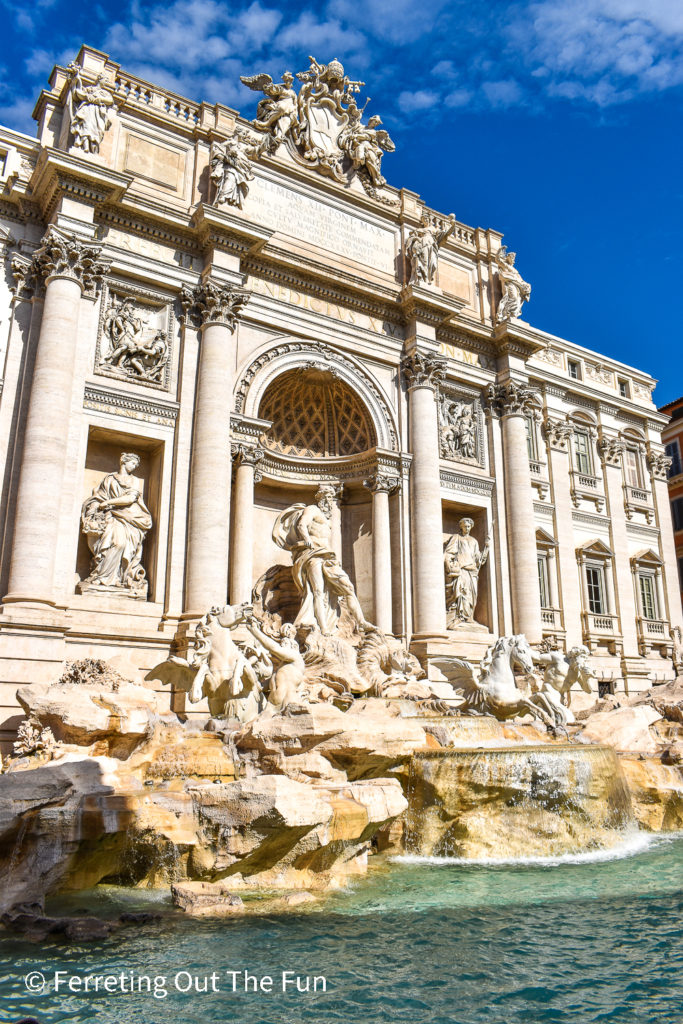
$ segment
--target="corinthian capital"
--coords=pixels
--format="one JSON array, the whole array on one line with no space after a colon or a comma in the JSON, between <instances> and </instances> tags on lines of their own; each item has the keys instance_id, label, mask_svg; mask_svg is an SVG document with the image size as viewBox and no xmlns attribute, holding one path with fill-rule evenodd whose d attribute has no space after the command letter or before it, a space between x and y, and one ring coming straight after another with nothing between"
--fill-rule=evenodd
<instances>
[{"instance_id":1,"label":"corinthian capital","mask_svg":"<svg viewBox=\"0 0 683 1024\"><path fill-rule=\"evenodd\" d=\"M436 388L443 378L447 363L446 358L438 354L413 352L402 359L401 367L403 373L406 378L409 389L421 386Z\"/></svg>"},{"instance_id":2,"label":"corinthian capital","mask_svg":"<svg viewBox=\"0 0 683 1024\"><path fill-rule=\"evenodd\" d=\"M646 454L646 462L652 476L656 479L666 480L673 460L663 452L651 451Z\"/></svg>"},{"instance_id":3,"label":"corinthian capital","mask_svg":"<svg viewBox=\"0 0 683 1024\"><path fill-rule=\"evenodd\" d=\"M601 458L606 465L620 467L623 453L626 446L624 441L618 438L608 437L601 437L597 443L597 448Z\"/></svg>"},{"instance_id":4,"label":"corinthian capital","mask_svg":"<svg viewBox=\"0 0 683 1024\"><path fill-rule=\"evenodd\" d=\"M364 486L373 493L378 492L385 492L389 495L398 488L400 482L399 477L381 473L376 473L364 480Z\"/></svg>"},{"instance_id":5,"label":"corinthian capital","mask_svg":"<svg viewBox=\"0 0 683 1024\"><path fill-rule=\"evenodd\" d=\"M64 233L55 227L50 226L43 237L41 245L33 255L30 274L26 278L32 277L35 282L43 278L47 282L54 278L65 278L77 281L85 295L95 296L98 288L109 269L110 261L101 258L102 246L81 240L74 235Z\"/></svg>"},{"instance_id":6,"label":"corinthian capital","mask_svg":"<svg viewBox=\"0 0 683 1024\"><path fill-rule=\"evenodd\" d=\"M552 449L565 452L569 451L569 443L573 433L573 426L565 421L553 419L547 416L543 423L543 434L548 445Z\"/></svg>"},{"instance_id":7,"label":"corinthian capital","mask_svg":"<svg viewBox=\"0 0 683 1024\"><path fill-rule=\"evenodd\" d=\"M503 384L489 384L486 390L485 395L489 409L499 416L526 415L534 409L533 402L537 393L531 386L513 381L509 381Z\"/></svg>"},{"instance_id":8,"label":"corinthian capital","mask_svg":"<svg viewBox=\"0 0 683 1024\"><path fill-rule=\"evenodd\" d=\"M210 324L222 324L228 327L230 331L234 331L238 316L250 296L246 291L208 281L190 288L184 286L181 292L184 319L193 321L198 327Z\"/></svg>"}]
</instances>

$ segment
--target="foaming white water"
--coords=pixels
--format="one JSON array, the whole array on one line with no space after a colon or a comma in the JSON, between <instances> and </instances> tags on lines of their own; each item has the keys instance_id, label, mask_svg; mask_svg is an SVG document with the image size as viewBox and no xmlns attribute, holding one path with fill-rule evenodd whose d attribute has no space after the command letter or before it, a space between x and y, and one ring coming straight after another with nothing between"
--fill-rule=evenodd
<instances>
[{"instance_id":1,"label":"foaming white water","mask_svg":"<svg viewBox=\"0 0 683 1024\"><path fill-rule=\"evenodd\" d=\"M566 865L596 863L617 860L637 855L643 852L659 841L661 837L648 833L636 832L625 836L623 842L607 849L551 856L462 858L463 857L403 855L392 858L394 862L405 864L442 866L453 865L464 867L550 867Z\"/></svg>"}]
</instances>

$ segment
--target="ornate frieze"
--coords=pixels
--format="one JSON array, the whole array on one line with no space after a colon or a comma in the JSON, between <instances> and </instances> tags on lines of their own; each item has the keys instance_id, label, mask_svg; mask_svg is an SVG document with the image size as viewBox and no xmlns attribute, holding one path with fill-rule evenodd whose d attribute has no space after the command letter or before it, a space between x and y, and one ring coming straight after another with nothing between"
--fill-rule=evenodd
<instances>
[{"instance_id":1,"label":"ornate frieze","mask_svg":"<svg viewBox=\"0 0 683 1024\"><path fill-rule=\"evenodd\" d=\"M535 354L535 358L548 364L555 367L563 368L563 353L558 349L553 348L549 343L546 346Z\"/></svg>"},{"instance_id":2,"label":"ornate frieze","mask_svg":"<svg viewBox=\"0 0 683 1024\"><path fill-rule=\"evenodd\" d=\"M422 354L417 351L403 357L401 364L401 370L407 382L408 389L425 386L437 389L444 377L447 366L447 360L440 354L430 353Z\"/></svg>"},{"instance_id":3,"label":"ornate frieze","mask_svg":"<svg viewBox=\"0 0 683 1024\"><path fill-rule=\"evenodd\" d=\"M601 437L597 443L597 449L603 462L608 466L621 467L622 463L622 456L627 444L621 438L611 437Z\"/></svg>"},{"instance_id":4,"label":"ornate frieze","mask_svg":"<svg viewBox=\"0 0 683 1024\"><path fill-rule=\"evenodd\" d=\"M150 305L141 303L134 295L109 290L103 301L95 360L95 369L98 374L130 380L136 383L168 388L170 375L170 340L173 315L170 303Z\"/></svg>"},{"instance_id":5,"label":"ornate frieze","mask_svg":"<svg viewBox=\"0 0 683 1024\"><path fill-rule=\"evenodd\" d=\"M181 293L181 303L185 322L189 321L198 326L205 326L209 324L224 324L233 333L239 314L250 298L250 293L244 290L207 281L190 288L183 286Z\"/></svg>"},{"instance_id":6,"label":"ornate frieze","mask_svg":"<svg viewBox=\"0 0 683 1024\"><path fill-rule=\"evenodd\" d=\"M413 285L432 284L438 268L438 252L440 247L453 231L455 227L455 217L452 213L447 220L433 215L424 213L420 226L415 228L409 233L405 246L405 253L409 261L410 267L409 283Z\"/></svg>"},{"instance_id":7,"label":"ornate frieze","mask_svg":"<svg viewBox=\"0 0 683 1024\"><path fill-rule=\"evenodd\" d=\"M537 397L537 392L531 386L513 381L508 381L503 384L489 384L486 389L485 394L489 409L499 417L514 415L526 416L534 411L534 403Z\"/></svg>"},{"instance_id":8,"label":"ornate frieze","mask_svg":"<svg viewBox=\"0 0 683 1024\"><path fill-rule=\"evenodd\" d=\"M508 251L506 246L502 246L496 254L496 261L498 276L502 294L496 312L496 324L519 318L521 314L523 303L529 300L532 286L523 280L515 266L516 253Z\"/></svg>"},{"instance_id":9,"label":"ornate frieze","mask_svg":"<svg viewBox=\"0 0 683 1024\"><path fill-rule=\"evenodd\" d=\"M573 427L569 422L546 417L543 423L542 429L543 435L549 448L564 452L569 452L569 445L573 432Z\"/></svg>"},{"instance_id":10,"label":"ornate frieze","mask_svg":"<svg viewBox=\"0 0 683 1024\"><path fill-rule=\"evenodd\" d=\"M106 389L88 385L85 389L83 402L84 408L119 416L141 420L166 426L173 426L178 418L178 406L154 401L125 392L117 391L110 391Z\"/></svg>"},{"instance_id":11,"label":"ornate frieze","mask_svg":"<svg viewBox=\"0 0 683 1024\"><path fill-rule=\"evenodd\" d=\"M664 452L651 451L646 454L646 462L651 474L654 479L666 480L668 476L668 472L672 463L672 459Z\"/></svg>"},{"instance_id":12,"label":"ornate frieze","mask_svg":"<svg viewBox=\"0 0 683 1024\"><path fill-rule=\"evenodd\" d=\"M365 83L351 80L345 75L343 65L336 59L321 65L313 57L309 57L310 68L295 75L301 85L298 94L294 87L294 76L286 71L278 84L266 73L240 77L244 85L265 95L258 105L253 127L265 134L258 153L275 153L283 143L296 163L315 169L341 183L347 183L350 173L355 171L367 193L385 203L395 205L395 201L382 196L379 190L387 183L381 172L382 154L396 150L386 130L380 128L381 119L375 114L364 125L362 118L365 107L359 109L354 97Z\"/></svg>"},{"instance_id":13,"label":"ornate frieze","mask_svg":"<svg viewBox=\"0 0 683 1024\"><path fill-rule=\"evenodd\" d=\"M585 368L586 376L597 383L607 386L613 386L614 382L614 375L609 368L600 363L593 363L585 360Z\"/></svg>"},{"instance_id":14,"label":"ornate frieze","mask_svg":"<svg viewBox=\"0 0 683 1024\"><path fill-rule=\"evenodd\" d=\"M365 479L363 483L365 487L373 493L381 491L391 495L400 485L400 481L399 477L379 472L378 472Z\"/></svg>"},{"instance_id":15,"label":"ornate frieze","mask_svg":"<svg viewBox=\"0 0 683 1024\"><path fill-rule=\"evenodd\" d=\"M475 494L479 495L490 496L496 483L491 478L479 477L462 473L452 472L442 470L440 473L440 484L444 489L452 491Z\"/></svg>"}]
</instances>

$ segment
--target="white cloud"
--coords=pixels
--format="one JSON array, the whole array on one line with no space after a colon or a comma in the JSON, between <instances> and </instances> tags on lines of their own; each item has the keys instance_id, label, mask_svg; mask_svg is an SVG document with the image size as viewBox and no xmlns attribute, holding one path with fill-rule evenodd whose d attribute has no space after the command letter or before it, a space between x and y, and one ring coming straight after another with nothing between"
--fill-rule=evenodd
<instances>
[{"instance_id":1,"label":"white cloud","mask_svg":"<svg viewBox=\"0 0 683 1024\"><path fill-rule=\"evenodd\" d=\"M431 0L421 3L416 0L364 0L360 7L357 0L330 0L328 9L331 13L340 17L355 25L361 24L367 33L380 40L401 45L415 41L432 32L440 14L452 0Z\"/></svg>"},{"instance_id":2,"label":"white cloud","mask_svg":"<svg viewBox=\"0 0 683 1024\"><path fill-rule=\"evenodd\" d=\"M412 113L429 109L440 103L441 97L439 93L431 90L418 90L413 92L407 91L401 92L398 98L398 104L401 110L405 113Z\"/></svg>"},{"instance_id":3,"label":"white cloud","mask_svg":"<svg viewBox=\"0 0 683 1024\"><path fill-rule=\"evenodd\" d=\"M523 91L519 84L515 81L510 79L505 80L487 81L482 84L482 92L492 107L508 107L518 105L523 101Z\"/></svg>"}]
</instances>

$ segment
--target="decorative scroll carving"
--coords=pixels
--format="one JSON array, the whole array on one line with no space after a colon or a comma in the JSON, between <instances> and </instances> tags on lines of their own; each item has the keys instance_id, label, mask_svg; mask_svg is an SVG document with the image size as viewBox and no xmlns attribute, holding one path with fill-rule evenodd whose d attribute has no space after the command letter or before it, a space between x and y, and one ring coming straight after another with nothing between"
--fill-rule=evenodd
<instances>
[{"instance_id":1,"label":"decorative scroll carving","mask_svg":"<svg viewBox=\"0 0 683 1024\"><path fill-rule=\"evenodd\" d=\"M93 558L90 575L78 584L77 591L81 593L92 592L146 599L148 584L141 561L144 538L152 526L152 517L143 500L139 482L132 475L141 460L135 453L121 453L119 472L107 474L82 506L81 519L83 531L86 535Z\"/></svg>"},{"instance_id":2,"label":"decorative scroll carving","mask_svg":"<svg viewBox=\"0 0 683 1024\"><path fill-rule=\"evenodd\" d=\"M496 322L500 323L521 317L523 303L529 300L532 286L523 280L515 266L516 253L508 251L506 246L502 246L496 254L496 260L502 293L498 306L496 316Z\"/></svg>"},{"instance_id":3,"label":"decorative scroll carving","mask_svg":"<svg viewBox=\"0 0 683 1024\"><path fill-rule=\"evenodd\" d=\"M38 277L47 280L56 277L69 278L78 282L87 296L94 297L104 277L109 270L110 262L101 258L102 246L80 240L74 234L68 235L51 225L43 237L41 245L34 254L30 271L25 276L25 280L33 279L34 286Z\"/></svg>"},{"instance_id":4,"label":"decorative scroll carving","mask_svg":"<svg viewBox=\"0 0 683 1024\"><path fill-rule=\"evenodd\" d=\"M214 141L211 146L210 159L210 177L215 187L214 204L218 206L225 204L236 206L241 209L248 192L248 182L254 179L250 162L258 158L258 146L244 131L237 129L234 135L223 142Z\"/></svg>"},{"instance_id":5,"label":"decorative scroll carving","mask_svg":"<svg viewBox=\"0 0 683 1024\"><path fill-rule=\"evenodd\" d=\"M102 335L107 341L106 351L100 355L99 368L110 374L144 382L161 383L169 354L166 331L152 327L142 319L132 296L124 296L118 303L113 295L112 301L103 314Z\"/></svg>"},{"instance_id":6,"label":"decorative scroll carving","mask_svg":"<svg viewBox=\"0 0 683 1024\"><path fill-rule=\"evenodd\" d=\"M362 484L373 493L378 492L385 492L389 494L393 493L400 485L400 481L398 477L378 472L365 479Z\"/></svg>"},{"instance_id":7,"label":"decorative scroll carving","mask_svg":"<svg viewBox=\"0 0 683 1024\"><path fill-rule=\"evenodd\" d=\"M474 403L457 400L442 394L439 404L439 433L440 453L443 458L459 461L470 462L482 461L478 458L478 430Z\"/></svg>"},{"instance_id":8,"label":"decorative scroll carving","mask_svg":"<svg viewBox=\"0 0 683 1024\"><path fill-rule=\"evenodd\" d=\"M664 452L649 451L646 456L646 462L651 474L655 479L666 480L673 460Z\"/></svg>"},{"instance_id":9,"label":"decorative scroll carving","mask_svg":"<svg viewBox=\"0 0 683 1024\"><path fill-rule=\"evenodd\" d=\"M183 286L181 293L184 320L189 320L199 326L215 323L225 324L233 333L240 312L249 300L250 296L249 292L226 285L219 285L209 281L190 288Z\"/></svg>"},{"instance_id":10,"label":"decorative scroll carving","mask_svg":"<svg viewBox=\"0 0 683 1024\"><path fill-rule=\"evenodd\" d=\"M284 143L295 161L305 166L314 168L340 182L347 182L350 171L356 172L366 192L383 202L395 202L383 198L376 191L386 184L380 168L383 152L394 152L395 146L387 132L379 127L381 120L376 114L363 125L362 116L366 105L360 110L354 98L365 83L351 80L345 75L343 65L335 59L325 66L309 56L310 68L295 75L302 85L298 94L293 87L294 77L289 71L283 74L281 83L274 83L268 74L242 76L240 80L252 90L265 93L259 104L253 127L266 133L258 153L273 153Z\"/></svg>"},{"instance_id":11,"label":"decorative scroll carving","mask_svg":"<svg viewBox=\"0 0 683 1024\"><path fill-rule=\"evenodd\" d=\"M403 357L401 364L401 368L409 389L420 386L426 386L436 389L443 379L447 366L447 359L443 356L432 353L422 354L417 351Z\"/></svg>"},{"instance_id":12,"label":"decorative scroll carving","mask_svg":"<svg viewBox=\"0 0 683 1024\"><path fill-rule=\"evenodd\" d=\"M231 446L232 457L235 465L251 465L254 469L254 481L259 482L263 479L259 467L265 456L265 452L261 448L238 443Z\"/></svg>"},{"instance_id":13,"label":"decorative scroll carving","mask_svg":"<svg viewBox=\"0 0 683 1024\"><path fill-rule=\"evenodd\" d=\"M616 467L620 467L622 463L622 456L626 446L625 442L619 438L613 438L601 437L597 443L597 449L603 462L607 465Z\"/></svg>"},{"instance_id":14,"label":"decorative scroll carving","mask_svg":"<svg viewBox=\"0 0 683 1024\"><path fill-rule=\"evenodd\" d=\"M438 252L441 245L455 229L455 214L450 214L447 220L438 217L425 214L419 227L413 229L410 233L406 242L405 251L410 263L410 284L432 284L438 267Z\"/></svg>"},{"instance_id":15,"label":"decorative scroll carving","mask_svg":"<svg viewBox=\"0 0 683 1024\"><path fill-rule=\"evenodd\" d=\"M99 73L94 84L89 86L84 85L78 65L71 63L68 69L71 84L67 102L67 110L70 121L70 132L73 138L73 147L94 154L98 153L106 130L111 126L110 113L115 101L112 91L104 83L104 76Z\"/></svg>"},{"instance_id":16,"label":"decorative scroll carving","mask_svg":"<svg viewBox=\"0 0 683 1024\"><path fill-rule=\"evenodd\" d=\"M569 445L573 432L573 428L571 424L567 422L546 417L543 423L542 431L549 448L565 452L569 452Z\"/></svg>"},{"instance_id":17,"label":"decorative scroll carving","mask_svg":"<svg viewBox=\"0 0 683 1024\"><path fill-rule=\"evenodd\" d=\"M534 403L537 393L532 387L512 381L501 384L488 384L485 394L489 407L497 416L512 415L527 415L534 410Z\"/></svg>"},{"instance_id":18,"label":"decorative scroll carving","mask_svg":"<svg viewBox=\"0 0 683 1024\"><path fill-rule=\"evenodd\" d=\"M586 376L598 383L609 386L613 384L614 380L614 375L611 370L600 363L595 363L584 361Z\"/></svg>"},{"instance_id":19,"label":"decorative scroll carving","mask_svg":"<svg viewBox=\"0 0 683 1024\"><path fill-rule=\"evenodd\" d=\"M563 366L563 353L558 349L554 349L548 343L546 346L535 354L535 358L539 360L547 363L552 366L561 367Z\"/></svg>"}]
</instances>

